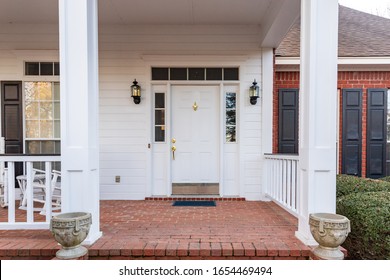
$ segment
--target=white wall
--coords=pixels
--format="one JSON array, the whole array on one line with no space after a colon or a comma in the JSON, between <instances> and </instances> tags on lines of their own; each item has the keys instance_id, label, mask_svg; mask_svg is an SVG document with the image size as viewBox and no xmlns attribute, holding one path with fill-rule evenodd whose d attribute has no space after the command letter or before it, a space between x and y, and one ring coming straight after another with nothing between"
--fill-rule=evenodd
<instances>
[{"instance_id":1,"label":"white wall","mask_svg":"<svg viewBox=\"0 0 390 280\"><path fill-rule=\"evenodd\" d=\"M250 199L261 199L261 166L262 156L261 141L261 100L254 106L249 104L248 90L255 78L261 86L261 52L258 39L259 30L257 26L100 26L99 35L100 115L100 167L101 199L141 199L152 193L151 166L152 151L147 147L151 140L151 95L150 66L200 66L204 67L211 66L221 67L231 66L240 67L238 122L238 143L236 147L228 147L223 170L234 170L233 160L237 159L237 173L226 186L225 192L229 195L240 195ZM9 80L31 80L32 78L23 76L23 61L58 61L58 27L54 25L10 25L0 26L0 81ZM130 85L135 78L142 87L142 103L136 106L130 97ZM115 183L115 176L121 176L121 183Z\"/></svg>"}]
</instances>

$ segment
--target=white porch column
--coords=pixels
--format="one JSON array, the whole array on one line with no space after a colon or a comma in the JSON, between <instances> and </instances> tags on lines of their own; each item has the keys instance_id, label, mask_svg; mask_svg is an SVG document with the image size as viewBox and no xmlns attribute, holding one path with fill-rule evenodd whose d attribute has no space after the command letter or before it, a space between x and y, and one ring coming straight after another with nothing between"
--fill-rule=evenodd
<instances>
[{"instance_id":1,"label":"white porch column","mask_svg":"<svg viewBox=\"0 0 390 280\"><path fill-rule=\"evenodd\" d=\"M311 245L316 244L310 233L308 222L310 213L321 212L335 213L336 201L336 124L337 90L337 53L338 31L338 0L301 0L301 48L300 83L299 156L300 172L299 177L300 181L299 212L299 224L296 236L306 244Z\"/></svg>"},{"instance_id":2,"label":"white porch column","mask_svg":"<svg viewBox=\"0 0 390 280\"><path fill-rule=\"evenodd\" d=\"M98 27L97 0L59 0L60 65L61 109L61 141L62 175L62 212L71 212L84 211L92 213L92 225L85 243L92 244L101 236L100 227L99 204L99 159L98 128L98 100L99 96L98 83Z\"/></svg>"},{"instance_id":3,"label":"white porch column","mask_svg":"<svg viewBox=\"0 0 390 280\"><path fill-rule=\"evenodd\" d=\"M272 153L273 129L273 96L274 74L274 54L272 48L262 48L262 81L261 92L262 114L262 153ZM267 167L264 159L264 164L262 172L263 174L262 179L262 200L269 200L265 195L268 184L268 178Z\"/></svg>"}]
</instances>

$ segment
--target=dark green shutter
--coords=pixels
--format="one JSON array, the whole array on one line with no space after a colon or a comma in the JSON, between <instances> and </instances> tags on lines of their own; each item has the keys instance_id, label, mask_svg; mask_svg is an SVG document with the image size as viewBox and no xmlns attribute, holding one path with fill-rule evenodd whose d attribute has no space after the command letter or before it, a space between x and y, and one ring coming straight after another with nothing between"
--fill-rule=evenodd
<instances>
[{"instance_id":1,"label":"dark green shutter","mask_svg":"<svg viewBox=\"0 0 390 280\"><path fill-rule=\"evenodd\" d=\"M22 116L23 112L22 99L22 82L18 81L12 81L10 82L1 82L1 93L2 117L1 115L2 123L2 134L5 139L5 153L10 154L23 154L23 127ZM15 164L15 176L23 174L23 164L20 162Z\"/></svg>"},{"instance_id":2,"label":"dark green shutter","mask_svg":"<svg viewBox=\"0 0 390 280\"><path fill-rule=\"evenodd\" d=\"M387 118L387 89L368 89L367 116L367 169L366 176L372 178L378 178L386 175L386 146L387 138L386 140Z\"/></svg>"},{"instance_id":3,"label":"dark green shutter","mask_svg":"<svg viewBox=\"0 0 390 280\"><path fill-rule=\"evenodd\" d=\"M361 176L361 164L362 130L362 89L343 89L342 96L343 103L342 118L342 173L352 175Z\"/></svg>"},{"instance_id":4,"label":"dark green shutter","mask_svg":"<svg viewBox=\"0 0 390 280\"><path fill-rule=\"evenodd\" d=\"M280 89L279 92L279 141L278 145L279 153L292 154L298 154L298 110L299 106L298 97L298 89Z\"/></svg>"}]
</instances>

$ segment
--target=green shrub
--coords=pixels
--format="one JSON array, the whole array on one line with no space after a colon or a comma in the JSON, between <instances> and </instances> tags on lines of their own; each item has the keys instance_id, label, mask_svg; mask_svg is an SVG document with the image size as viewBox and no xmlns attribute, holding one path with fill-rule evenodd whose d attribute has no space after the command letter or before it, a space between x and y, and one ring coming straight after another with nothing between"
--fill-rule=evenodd
<instances>
[{"instance_id":1,"label":"green shrub","mask_svg":"<svg viewBox=\"0 0 390 280\"><path fill-rule=\"evenodd\" d=\"M386 191L390 191L390 182L379 180L363 178L349 175L337 175L336 181L336 185L337 189L336 196L339 198L344 195L346 195L354 193L367 192Z\"/></svg>"},{"instance_id":2,"label":"green shrub","mask_svg":"<svg viewBox=\"0 0 390 280\"><path fill-rule=\"evenodd\" d=\"M386 177L379 178L378 180L389 182L390 182L390 176L386 176Z\"/></svg>"},{"instance_id":3,"label":"green shrub","mask_svg":"<svg viewBox=\"0 0 390 280\"><path fill-rule=\"evenodd\" d=\"M337 213L346 216L351 222L351 232L342 246L348 250L348 255L350 259L361 259L366 260L375 259L390 260L390 191L381 191L379 192L367 192L353 193L337 198Z\"/></svg>"}]
</instances>

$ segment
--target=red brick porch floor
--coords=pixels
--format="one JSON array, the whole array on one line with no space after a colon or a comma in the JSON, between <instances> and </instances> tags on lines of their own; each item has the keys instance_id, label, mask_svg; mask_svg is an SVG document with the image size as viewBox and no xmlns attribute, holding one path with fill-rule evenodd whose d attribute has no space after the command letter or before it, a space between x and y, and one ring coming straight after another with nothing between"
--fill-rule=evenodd
<instances>
[{"instance_id":1,"label":"red brick porch floor","mask_svg":"<svg viewBox=\"0 0 390 280\"><path fill-rule=\"evenodd\" d=\"M217 207L172 207L172 201L158 201L147 200L143 201L101 201L101 229L104 235L96 243L89 247L89 259L249 259L309 259L310 249L293 236L297 228L297 219L272 202L232 201L217 201ZM18 230L6 231L2 230L0 234L0 259L51 259L60 247L53 239L49 230ZM6 209L0 209L0 221L6 217ZM22 215L18 209L18 219Z\"/></svg>"}]
</instances>

